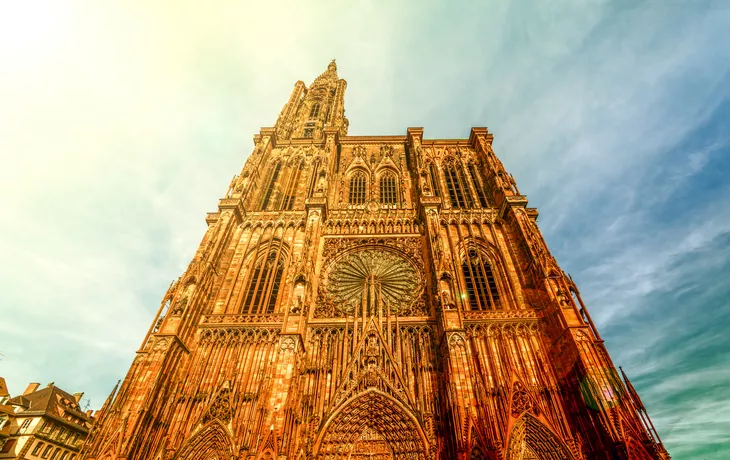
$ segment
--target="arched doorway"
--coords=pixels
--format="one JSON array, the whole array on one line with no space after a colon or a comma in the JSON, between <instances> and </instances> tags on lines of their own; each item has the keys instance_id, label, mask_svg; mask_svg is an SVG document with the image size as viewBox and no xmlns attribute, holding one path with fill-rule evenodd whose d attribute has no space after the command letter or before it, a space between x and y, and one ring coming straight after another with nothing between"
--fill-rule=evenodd
<instances>
[{"instance_id":1,"label":"arched doorway","mask_svg":"<svg viewBox=\"0 0 730 460\"><path fill-rule=\"evenodd\" d=\"M216 420L210 422L189 439L184 445L176 459L179 460L228 460L233 458L233 448L231 440L225 428Z\"/></svg>"},{"instance_id":2,"label":"arched doorway","mask_svg":"<svg viewBox=\"0 0 730 460\"><path fill-rule=\"evenodd\" d=\"M507 460L573 460L573 457L562 441L548 428L539 420L529 414L523 414L515 424L512 429L509 439L507 455Z\"/></svg>"},{"instance_id":3,"label":"arched doorway","mask_svg":"<svg viewBox=\"0 0 730 460\"><path fill-rule=\"evenodd\" d=\"M315 457L321 459L375 460L425 459L428 449L425 435L418 419L402 404L390 396L376 389L370 389L344 402L330 417L320 432L314 449Z\"/></svg>"}]
</instances>

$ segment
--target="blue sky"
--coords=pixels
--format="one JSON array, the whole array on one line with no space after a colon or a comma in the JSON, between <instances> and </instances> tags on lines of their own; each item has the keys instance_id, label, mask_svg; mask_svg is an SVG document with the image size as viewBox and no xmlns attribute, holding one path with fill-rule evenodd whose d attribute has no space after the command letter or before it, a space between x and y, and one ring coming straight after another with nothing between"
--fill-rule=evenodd
<instances>
[{"instance_id":1,"label":"blue sky","mask_svg":"<svg viewBox=\"0 0 730 460\"><path fill-rule=\"evenodd\" d=\"M730 4L726 1L603 1L599 0L455 2L263 2L114 2L30 0L0 5L0 277L0 372L16 394L30 381L53 382L70 392L85 391L92 408L98 408L116 381L124 375L169 283L183 272L205 230L204 213L212 211L251 151L253 133L274 123L296 80L312 81L334 57L348 86L345 105L352 135L404 134L408 126L424 126L426 138L465 138L471 126L489 126L496 151L540 215L539 223L560 265L575 278L613 358L631 377L674 459L725 459L730 452L730 299L730 74Z\"/></svg>"}]
</instances>

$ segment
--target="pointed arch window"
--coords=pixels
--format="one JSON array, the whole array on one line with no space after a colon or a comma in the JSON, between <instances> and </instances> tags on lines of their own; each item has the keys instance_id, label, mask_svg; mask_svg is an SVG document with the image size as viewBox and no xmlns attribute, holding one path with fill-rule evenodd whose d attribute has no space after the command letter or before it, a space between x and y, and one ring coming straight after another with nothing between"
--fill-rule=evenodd
<instances>
[{"instance_id":1,"label":"pointed arch window","mask_svg":"<svg viewBox=\"0 0 730 460\"><path fill-rule=\"evenodd\" d=\"M320 103L316 102L312 107L310 111L309 118L312 119L317 118L319 114L320 110Z\"/></svg>"},{"instance_id":2,"label":"pointed arch window","mask_svg":"<svg viewBox=\"0 0 730 460\"><path fill-rule=\"evenodd\" d=\"M395 175L391 172L387 172L380 177L379 185L380 187L380 204L393 205L397 204L397 183Z\"/></svg>"},{"instance_id":3,"label":"pointed arch window","mask_svg":"<svg viewBox=\"0 0 730 460\"><path fill-rule=\"evenodd\" d=\"M488 207L488 203L486 195L484 190L479 172L473 163L468 165L469 172L473 181L474 185L480 205L484 208Z\"/></svg>"},{"instance_id":4,"label":"pointed arch window","mask_svg":"<svg viewBox=\"0 0 730 460\"><path fill-rule=\"evenodd\" d=\"M349 203L355 205L361 205L365 204L366 196L366 177L364 173L360 172L356 172L350 179L349 196Z\"/></svg>"},{"instance_id":5,"label":"pointed arch window","mask_svg":"<svg viewBox=\"0 0 730 460\"><path fill-rule=\"evenodd\" d=\"M471 201L469 198L468 189L465 188L465 184L460 166L455 161L447 164L444 170L445 178L450 200L451 206L455 208L461 208L470 207Z\"/></svg>"},{"instance_id":6,"label":"pointed arch window","mask_svg":"<svg viewBox=\"0 0 730 460\"><path fill-rule=\"evenodd\" d=\"M273 244L266 244L266 248L259 252L255 260L255 265L250 275L246 285L246 293L242 310L243 314L255 315L256 314L270 314L274 313L277 299L280 289L286 255L282 250L280 244L277 243Z\"/></svg>"},{"instance_id":7,"label":"pointed arch window","mask_svg":"<svg viewBox=\"0 0 730 460\"><path fill-rule=\"evenodd\" d=\"M308 187L307 196L311 196L315 192L315 188L318 182L319 175L325 172L319 170L320 162L317 158L311 168L311 174L309 178L309 183Z\"/></svg>"},{"instance_id":8,"label":"pointed arch window","mask_svg":"<svg viewBox=\"0 0 730 460\"><path fill-rule=\"evenodd\" d=\"M499 292L491 264L483 256L476 248L470 248L465 259L462 264L462 270L466 287L466 307L471 310L491 310L500 308L500 297Z\"/></svg>"},{"instance_id":9,"label":"pointed arch window","mask_svg":"<svg viewBox=\"0 0 730 460\"><path fill-rule=\"evenodd\" d=\"M300 177L304 167L304 160L300 160L298 165L291 169L289 173L288 182L285 189L281 206L281 210L293 210L296 199L296 193L299 188Z\"/></svg>"},{"instance_id":10,"label":"pointed arch window","mask_svg":"<svg viewBox=\"0 0 730 460\"><path fill-rule=\"evenodd\" d=\"M277 162L272 173L265 193L262 201L261 208L262 210L266 210L274 190L280 171L281 164Z\"/></svg>"},{"instance_id":11,"label":"pointed arch window","mask_svg":"<svg viewBox=\"0 0 730 460\"><path fill-rule=\"evenodd\" d=\"M440 196L440 186L438 177L439 177L436 169L433 163L429 163L429 170L430 172L433 185L433 192L435 196Z\"/></svg>"}]
</instances>

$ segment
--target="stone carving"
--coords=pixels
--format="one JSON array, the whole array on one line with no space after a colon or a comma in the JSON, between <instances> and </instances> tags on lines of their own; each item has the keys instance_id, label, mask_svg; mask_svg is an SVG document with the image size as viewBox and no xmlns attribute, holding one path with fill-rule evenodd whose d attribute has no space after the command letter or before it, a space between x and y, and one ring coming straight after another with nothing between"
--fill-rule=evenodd
<instances>
[{"instance_id":1,"label":"stone carving","mask_svg":"<svg viewBox=\"0 0 730 460\"><path fill-rule=\"evenodd\" d=\"M201 319L201 325L214 324L235 324L258 323L280 323L283 319L283 315L204 315Z\"/></svg>"},{"instance_id":2,"label":"stone carving","mask_svg":"<svg viewBox=\"0 0 730 460\"><path fill-rule=\"evenodd\" d=\"M206 423L213 419L217 419L226 424L233 417L233 409L231 403L231 396L229 388L223 388L216 397L210 406L202 420L203 423Z\"/></svg>"},{"instance_id":3,"label":"stone carving","mask_svg":"<svg viewBox=\"0 0 730 460\"><path fill-rule=\"evenodd\" d=\"M466 344L463 336L459 333L451 333L448 339L449 347L453 349L454 348L459 348L464 349L466 348Z\"/></svg>"},{"instance_id":4,"label":"stone carving","mask_svg":"<svg viewBox=\"0 0 730 460\"><path fill-rule=\"evenodd\" d=\"M184 295L184 297L180 299L176 302L174 307L171 313L173 315L181 315L187 305L188 301L188 297Z\"/></svg>"},{"instance_id":5,"label":"stone carving","mask_svg":"<svg viewBox=\"0 0 730 460\"><path fill-rule=\"evenodd\" d=\"M325 259L334 260L338 254L361 247L379 247L396 250L408 256L409 260L414 264L419 271L423 269L423 261L421 237L404 237L392 238L394 237L382 238L367 237L365 238L325 238L323 255Z\"/></svg>"},{"instance_id":6,"label":"stone carving","mask_svg":"<svg viewBox=\"0 0 730 460\"><path fill-rule=\"evenodd\" d=\"M352 151L353 156L356 158L363 158L365 157L367 153L367 149L361 144L356 146L355 146Z\"/></svg>"},{"instance_id":7,"label":"stone carving","mask_svg":"<svg viewBox=\"0 0 730 460\"><path fill-rule=\"evenodd\" d=\"M518 418L523 412L532 411L533 405L530 397L524 387L520 382L516 382L513 388L511 406L511 413L513 417Z\"/></svg>"},{"instance_id":8,"label":"stone carving","mask_svg":"<svg viewBox=\"0 0 730 460\"><path fill-rule=\"evenodd\" d=\"M319 176L319 177L317 185L316 192L320 194L324 194L326 191L327 187L326 176L326 172L322 171Z\"/></svg>"},{"instance_id":9,"label":"stone carving","mask_svg":"<svg viewBox=\"0 0 730 460\"><path fill-rule=\"evenodd\" d=\"M293 337L289 336L282 337L280 351L284 352L289 351L295 351L297 347L297 342Z\"/></svg>"},{"instance_id":10,"label":"stone carving","mask_svg":"<svg viewBox=\"0 0 730 460\"><path fill-rule=\"evenodd\" d=\"M152 350L156 352L160 352L165 350L167 349L169 345L169 341L165 338L161 338L157 340L153 346Z\"/></svg>"},{"instance_id":11,"label":"stone carving","mask_svg":"<svg viewBox=\"0 0 730 460\"><path fill-rule=\"evenodd\" d=\"M448 310L450 310L456 308L455 304L452 298L449 290L443 290L441 293L441 299L443 309Z\"/></svg>"},{"instance_id":12,"label":"stone carving","mask_svg":"<svg viewBox=\"0 0 730 460\"><path fill-rule=\"evenodd\" d=\"M252 343L273 342L278 336L280 328L275 328L263 327L259 328L247 326L240 327L214 328L214 327L203 329L200 335L200 344L228 343L232 344L239 343Z\"/></svg>"},{"instance_id":13,"label":"stone carving","mask_svg":"<svg viewBox=\"0 0 730 460\"><path fill-rule=\"evenodd\" d=\"M389 251L370 249L366 249L349 254L340 259L330 268L327 279L327 291L333 303L346 314L360 314L360 308L367 308L369 316L378 314L378 308L386 308L392 315L409 306L418 298L420 282L412 264L401 256Z\"/></svg>"}]
</instances>

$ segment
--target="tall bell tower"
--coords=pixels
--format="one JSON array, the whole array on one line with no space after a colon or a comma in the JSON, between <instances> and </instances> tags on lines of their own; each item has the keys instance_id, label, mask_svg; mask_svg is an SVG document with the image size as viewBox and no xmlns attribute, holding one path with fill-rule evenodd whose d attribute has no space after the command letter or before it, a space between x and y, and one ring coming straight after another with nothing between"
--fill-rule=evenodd
<instances>
[{"instance_id":1,"label":"tall bell tower","mask_svg":"<svg viewBox=\"0 0 730 460\"><path fill-rule=\"evenodd\" d=\"M344 107L345 80L339 79L334 61L310 86L297 82L274 127L261 129L242 171L231 182L216 211L207 215L208 230L184 275L171 284L123 382L112 393L97 416L97 422L80 456L92 460L368 459L669 459L638 395L626 377L616 371L572 279L562 271L550 253L536 224L537 215L491 148L493 137L486 128L472 128L468 139L424 139L422 128L408 128L404 136L348 136Z\"/></svg>"},{"instance_id":2,"label":"tall bell tower","mask_svg":"<svg viewBox=\"0 0 730 460\"><path fill-rule=\"evenodd\" d=\"M349 123L344 114L344 95L347 84L345 80L338 78L336 64L334 60L328 66L327 70L314 80L308 89L303 81L297 82L289 100L280 113L275 126L277 139L282 140L288 140L294 138L306 138L316 140L324 140L324 128L336 128L340 136L346 136Z\"/></svg>"}]
</instances>

